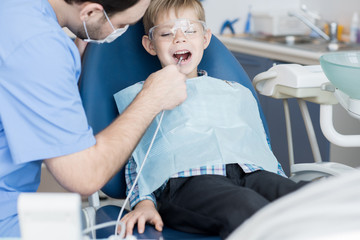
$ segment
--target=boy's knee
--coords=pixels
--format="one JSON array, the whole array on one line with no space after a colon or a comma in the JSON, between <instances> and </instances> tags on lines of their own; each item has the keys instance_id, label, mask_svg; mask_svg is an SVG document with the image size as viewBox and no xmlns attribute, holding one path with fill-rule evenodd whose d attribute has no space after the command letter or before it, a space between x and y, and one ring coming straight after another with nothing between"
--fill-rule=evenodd
<instances>
[{"instance_id":1,"label":"boy's knee","mask_svg":"<svg viewBox=\"0 0 360 240\"><path fill-rule=\"evenodd\" d=\"M254 195L255 196L249 197L250 196L245 197L247 201L244 201L244 196L240 196L240 199L234 198L232 204L228 204L223 210L222 214L224 218L222 221L223 225L221 230L220 235L222 239L226 238L227 236L239 226L253 215L259 210L268 204L269 202L265 199L263 197Z\"/></svg>"}]
</instances>

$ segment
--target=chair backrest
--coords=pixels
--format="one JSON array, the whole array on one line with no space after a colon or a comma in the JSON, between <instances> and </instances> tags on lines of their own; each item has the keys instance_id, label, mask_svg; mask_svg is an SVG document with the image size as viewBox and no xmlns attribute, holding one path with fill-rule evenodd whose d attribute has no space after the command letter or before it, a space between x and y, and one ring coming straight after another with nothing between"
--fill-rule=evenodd
<instances>
[{"instance_id":1,"label":"chair backrest","mask_svg":"<svg viewBox=\"0 0 360 240\"><path fill-rule=\"evenodd\" d=\"M85 111L87 115L89 124L93 129L95 134L99 132L110 124L118 115L118 113L114 99L113 94L137 82L145 80L150 74L160 69L161 65L157 58L147 53L142 46L141 39L144 34L143 26L140 22L135 25L130 27L126 33L111 44L89 44L84 54L82 72L79 82L80 91ZM198 69L203 69L207 71L210 76L225 80L238 82L251 90L257 100L256 93L249 78L237 60L225 46L213 35L209 47L205 50L203 58ZM113 198L124 198L126 186L124 176L124 169L117 174L102 189L103 192ZM263 113L259 104L260 114L264 124L266 132L269 139L268 128Z\"/></svg>"}]
</instances>

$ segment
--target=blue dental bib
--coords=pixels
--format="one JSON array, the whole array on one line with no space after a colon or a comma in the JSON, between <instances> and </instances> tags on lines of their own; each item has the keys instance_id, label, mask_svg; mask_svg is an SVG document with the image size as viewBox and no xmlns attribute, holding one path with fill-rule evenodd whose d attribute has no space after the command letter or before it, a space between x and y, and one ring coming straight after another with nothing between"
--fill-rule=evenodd
<instances>
[{"instance_id":1,"label":"blue dental bib","mask_svg":"<svg viewBox=\"0 0 360 240\"><path fill-rule=\"evenodd\" d=\"M184 103L170 111L165 111L161 126L138 181L140 196L148 195L161 186L169 177L178 172L192 168L217 164L243 163L256 165L268 171L277 173L278 163L268 144L265 131L260 117L257 103L250 90L238 83L225 81L206 76L187 79L187 91L188 97ZM138 172L160 119L160 113L154 120L132 154L137 166ZM119 92L114 95L119 112L122 113L142 88L143 83L137 83Z\"/></svg>"}]
</instances>

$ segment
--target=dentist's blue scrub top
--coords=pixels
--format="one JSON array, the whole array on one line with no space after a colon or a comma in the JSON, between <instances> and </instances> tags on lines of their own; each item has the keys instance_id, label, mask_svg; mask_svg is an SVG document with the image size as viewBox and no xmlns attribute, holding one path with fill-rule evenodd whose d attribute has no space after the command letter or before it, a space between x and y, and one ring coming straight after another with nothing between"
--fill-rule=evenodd
<instances>
[{"instance_id":1,"label":"dentist's blue scrub top","mask_svg":"<svg viewBox=\"0 0 360 240\"><path fill-rule=\"evenodd\" d=\"M0 0L0 154L0 236L20 236L17 215L17 197L22 192L35 192L39 185L42 160L81 151L95 144L95 139L87 121L77 87L77 83L81 68L79 52L71 39L67 36L59 25L54 11L47 0Z\"/></svg>"}]
</instances>

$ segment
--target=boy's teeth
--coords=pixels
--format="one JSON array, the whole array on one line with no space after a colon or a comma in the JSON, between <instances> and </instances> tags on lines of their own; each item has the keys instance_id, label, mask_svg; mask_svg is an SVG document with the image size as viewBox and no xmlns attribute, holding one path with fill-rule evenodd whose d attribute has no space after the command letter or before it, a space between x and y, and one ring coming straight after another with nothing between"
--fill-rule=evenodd
<instances>
[{"instance_id":1,"label":"boy's teeth","mask_svg":"<svg viewBox=\"0 0 360 240\"><path fill-rule=\"evenodd\" d=\"M174 56L180 56L185 54L189 54L191 52L187 51L181 51L174 53Z\"/></svg>"},{"instance_id":2,"label":"boy's teeth","mask_svg":"<svg viewBox=\"0 0 360 240\"><path fill-rule=\"evenodd\" d=\"M173 56L178 60L182 57L183 59L183 61L188 59L191 54L190 51L186 50L181 50L183 51L179 51L175 52Z\"/></svg>"},{"instance_id":3,"label":"boy's teeth","mask_svg":"<svg viewBox=\"0 0 360 240\"><path fill-rule=\"evenodd\" d=\"M174 53L176 54L184 54L190 52L188 51L180 51L178 52Z\"/></svg>"}]
</instances>

